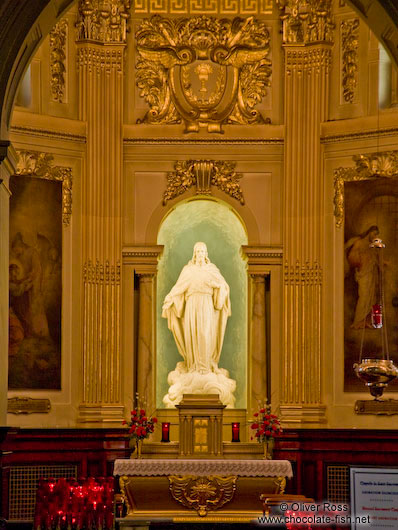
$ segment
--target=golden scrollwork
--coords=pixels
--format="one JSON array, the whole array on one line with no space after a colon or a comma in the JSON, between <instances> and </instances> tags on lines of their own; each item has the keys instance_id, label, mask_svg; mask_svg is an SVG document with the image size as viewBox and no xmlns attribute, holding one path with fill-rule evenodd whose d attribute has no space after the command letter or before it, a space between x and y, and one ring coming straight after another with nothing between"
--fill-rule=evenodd
<instances>
[{"instance_id":1,"label":"golden scrollwork","mask_svg":"<svg viewBox=\"0 0 398 530\"><path fill-rule=\"evenodd\" d=\"M79 0L78 9L78 20L76 24L77 36L77 40L88 40L103 43L103 44L126 43L128 28L128 22L130 15L130 0Z\"/></svg>"},{"instance_id":2,"label":"golden scrollwork","mask_svg":"<svg viewBox=\"0 0 398 530\"><path fill-rule=\"evenodd\" d=\"M51 87L52 99L57 102L64 103L65 89L66 57L67 41L68 23L66 19L63 19L57 23L49 34L50 44L50 67Z\"/></svg>"},{"instance_id":3,"label":"golden scrollwork","mask_svg":"<svg viewBox=\"0 0 398 530\"><path fill-rule=\"evenodd\" d=\"M171 494L175 500L187 508L195 510L200 517L205 517L209 511L214 511L231 501L235 493L237 477L235 476L224 477L214 476L205 477L189 476L169 476L169 487Z\"/></svg>"},{"instance_id":4,"label":"golden scrollwork","mask_svg":"<svg viewBox=\"0 0 398 530\"><path fill-rule=\"evenodd\" d=\"M72 169L68 167L52 166L53 157L51 154L42 152L21 150L17 150L18 159L16 175L27 176L62 182L62 219L65 226L69 225L72 212Z\"/></svg>"},{"instance_id":5,"label":"golden scrollwork","mask_svg":"<svg viewBox=\"0 0 398 530\"><path fill-rule=\"evenodd\" d=\"M200 160L189 160L175 162L175 170L167 174L167 187L163 197L163 203L164 205L169 201L182 194L196 184L196 194L211 194L211 186L215 186L237 200L243 205L244 201L243 193L238 180L244 176L234 170L237 163L228 161Z\"/></svg>"},{"instance_id":6,"label":"golden scrollwork","mask_svg":"<svg viewBox=\"0 0 398 530\"><path fill-rule=\"evenodd\" d=\"M283 42L286 44L305 44L313 42L333 42L333 30L335 26L332 16L332 4L331 0L277 0L281 14L280 15L283 26Z\"/></svg>"},{"instance_id":7,"label":"golden scrollwork","mask_svg":"<svg viewBox=\"0 0 398 530\"><path fill-rule=\"evenodd\" d=\"M266 89L270 86L271 62L267 57L270 51L270 36L265 24L251 17L247 18L219 19L204 15L191 18L168 19L155 14L151 19L144 19L136 34L138 52L136 82L141 94L151 109L136 123L165 124L185 123L185 132L197 132L200 127L207 127L208 132L222 132L222 124L241 124L266 123L257 107L266 93Z\"/></svg>"},{"instance_id":8,"label":"golden scrollwork","mask_svg":"<svg viewBox=\"0 0 398 530\"><path fill-rule=\"evenodd\" d=\"M370 180L382 177L387 178L398 178L398 151L389 151L385 152L378 152L367 155L356 155L352 157L356 167L350 167L346 168L342 167L338 168L334 171L334 213L336 220L336 226L341 228L344 217L344 186L345 182L359 181L364 180Z\"/></svg>"},{"instance_id":9,"label":"golden scrollwork","mask_svg":"<svg viewBox=\"0 0 398 530\"><path fill-rule=\"evenodd\" d=\"M353 103L357 84L358 65L359 29L359 19L353 19L351 20L346 20L341 23L341 36L342 58L342 78L343 98L346 103Z\"/></svg>"}]
</instances>

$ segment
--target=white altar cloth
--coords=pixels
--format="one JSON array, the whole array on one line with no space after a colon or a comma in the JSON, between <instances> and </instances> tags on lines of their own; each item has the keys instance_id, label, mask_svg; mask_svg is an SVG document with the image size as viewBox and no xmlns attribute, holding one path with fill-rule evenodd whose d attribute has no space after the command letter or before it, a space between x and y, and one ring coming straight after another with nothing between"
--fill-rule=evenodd
<instances>
[{"instance_id":1,"label":"white altar cloth","mask_svg":"<svg viewBox=\"0 0 398 530\"><path fill-rule=\"evenodd\" d=\"M125 475L130 476L155 476L184 475L207 476L211 475L228 476L235 475L243 477L285 477L290 478L293 476L291 464L288 460L247 460L187 459L116 459L114 466L114 475L117 476Z\"/></svg>"}]
</instances>

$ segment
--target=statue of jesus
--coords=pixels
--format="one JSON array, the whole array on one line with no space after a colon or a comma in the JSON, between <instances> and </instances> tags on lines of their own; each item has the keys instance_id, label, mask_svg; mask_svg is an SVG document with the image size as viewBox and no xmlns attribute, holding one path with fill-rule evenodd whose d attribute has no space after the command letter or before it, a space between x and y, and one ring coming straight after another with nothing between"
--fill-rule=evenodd
<instances>
[{"instance_id":1,"label":"statue of jesus","mask_svg":"<svg viewBox=\"0 0 398 530\"><path fill-rule=\"evenodd\" d=\"M171 387L164 401L169 406L173 406L183 393L220 393L220 400L225 393L226 406L232 406L234 400L232 393L235 388L235 381L229 379L227 371L218 367L228 317L231 315L231 308L228 285L217 267L211 263L208 257L206 244L198 241L194 246L193 257L182 270L176 283L164 300L161 316L168 319L168 327L172 332L179 352L184 359L184 363L178 363L175 371L170 373L168 378ZM171 395L173 404L169 404Z\"/></svg>"}]
</instances>

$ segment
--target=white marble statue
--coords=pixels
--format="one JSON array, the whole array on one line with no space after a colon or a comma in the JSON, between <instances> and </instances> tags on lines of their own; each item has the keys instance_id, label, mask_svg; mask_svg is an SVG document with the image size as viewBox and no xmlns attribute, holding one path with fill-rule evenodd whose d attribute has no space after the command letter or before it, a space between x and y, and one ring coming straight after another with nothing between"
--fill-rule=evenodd
<instances>
[{"instance_id":1,"label":"white marble statue","mask_svg":"<svg viewBox=\"0 0 398 530\"><path fill-rule=\"evenodd\" d=\"M198 241L194 247L193 257L183 269L176 283L164 300L161 316L168 319L168 326L173 334L178 350L185 361L177 363L176 369L169 374L168 381L170 386L169 391L163 400L167 407L172 407L179 403L184 393L196 393L201 394L218 393L222 402L229 407L233 407L235 399L233 395L236 385L235 381L229 378L227 370L218 367L228 317L231 315L231 309L228 285L217 267L209 261L206 244Z\"/></svg>"}]
</instances>

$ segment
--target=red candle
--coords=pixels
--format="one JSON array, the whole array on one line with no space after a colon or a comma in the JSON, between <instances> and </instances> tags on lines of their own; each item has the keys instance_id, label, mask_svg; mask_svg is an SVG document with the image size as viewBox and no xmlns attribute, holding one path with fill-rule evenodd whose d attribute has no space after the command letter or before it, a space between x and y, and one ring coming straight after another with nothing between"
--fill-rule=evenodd
<instances>
[{"instance_id":1,"label":"red candle","mask_svg":"<svg viewBox=\"0 0 398 530\"><path fill-rule=\"evenodd\" d=\"M168 422L163 422L162 425L162 437L161 442L169 442L170 440L169 436L170 434L170 423Z\"/></svg>"},{"instance_id":2,"label":"red candle","mask_svg":"<svg viewBox=\"0 0 398 530\"><path fill-rule=\"evenodd\" d=\"M232 442L240 442L239 434L240 432L240 423L238 422L233 422L232 425Z\"/></svg>"}]
</instances>

